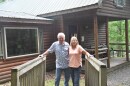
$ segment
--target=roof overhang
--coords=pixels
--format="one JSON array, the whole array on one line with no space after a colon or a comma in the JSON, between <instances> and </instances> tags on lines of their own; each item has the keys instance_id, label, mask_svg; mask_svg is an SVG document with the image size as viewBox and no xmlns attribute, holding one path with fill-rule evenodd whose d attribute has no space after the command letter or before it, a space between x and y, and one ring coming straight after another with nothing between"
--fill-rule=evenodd
<instances>
[{"instance_id":1,"label":"roof overhang","mask_svg":"<svg viewBox=\"0 0 130 86\"><path fill-rule=\"evenodd\" d=\"M17 23L25 23L38 24L52 24L53 22L53 20L49 19L51 20L42 20L38 19L40 20L36 19L30 19L18 18L4 17L0 17L0 22L9 22L7 23L11 22L14 23L12 22Z\"/></svg>"},{"instance_id":2,"label":"roof overhang","mask_svg":"<svg viewBox=\"0 0 130 86\"><path fill-rule=\"evenodd\" d=\"M37 16L44 17L49 17L53 16L66 14L78 12L83 11L94 9L100 8L101 6L101 4L97 3L96 4L89 6L87 6L76 8L65 10L53 12L44 14L37 15Z\"/></svg>"}]
</instances>

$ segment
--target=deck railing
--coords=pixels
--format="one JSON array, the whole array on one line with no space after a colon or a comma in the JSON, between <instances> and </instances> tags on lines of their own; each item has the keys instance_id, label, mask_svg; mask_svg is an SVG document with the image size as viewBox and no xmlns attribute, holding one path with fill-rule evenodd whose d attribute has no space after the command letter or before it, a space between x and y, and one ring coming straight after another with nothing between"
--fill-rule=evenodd
<instances>
[{"instance_id":1,"label":"deck railing","mask_svg":"<svg viewBox=\"0 0 130 86\"><path fill-rule=\"evenodd\" d=\"M11 86L45 86L45 79L46 67L45 63L46 65L46 57L38 57L26 63L16 67L11 70Z\"/></svg>"},{"instance_id":2,"label":"deck railing","mask_svg":"<svg viewBox=\"0 0 130 86\"><path fill-rule=\"evenodd\" d=\"M124 57L126 54L126 43L109 43L110 47L111 55L113 57ZM129 42L128 47L130 47L130 43ZM128 53L130 53L130 49L129 48Z\"/></svg>"},{"instance_id":3,"label":"deck railing","mask_svg":"<svg viewBox=\"0 0 130 86\"><path fill-rule=\"evenodd\" d=\"M86 55L85 59L86 57L85 62L85 86L107 86L107 71L106 73L107 70L106 65L100 61L96 59L96 58L92 56L88 57Z\"/></svg>"},{"instance_id":4,"label":"deck railing","mask_svg":"<svg viewBox=\"0 0 130 86\"><path fill-rule=\"evenodd\" d=\"M16 67L11 70L11 86L45 86L45 79L46 67L45 63L46 65L46 57L40 57L36 58L26 63ZM107 72L106 66L105 64L95 58L91 56L92 57L86 57L85 62L85 86L107 86L107 75L106 70Z\"/></svg>"}]
</instances>

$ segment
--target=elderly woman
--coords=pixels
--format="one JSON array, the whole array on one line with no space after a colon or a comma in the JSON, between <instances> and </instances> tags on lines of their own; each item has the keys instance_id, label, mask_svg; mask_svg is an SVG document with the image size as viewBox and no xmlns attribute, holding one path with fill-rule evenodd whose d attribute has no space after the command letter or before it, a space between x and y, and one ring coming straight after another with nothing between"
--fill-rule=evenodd
<instances>
[{"instance_id":1,"label":"elderly woman","mask_svg":"<svg viewBox=\"0 0 130 86\"><path fill-rule=\"evenodd\" d=\"M82 57L81 59L82 54L84 54L88 56L90 55L88 52L83 49L81 45L79 45L77 38L73 36L70 41L69 52L69 62L70 72L72 80L73 86L79 86L80 74L82 63Z\"/></svg>"}]
</instances>

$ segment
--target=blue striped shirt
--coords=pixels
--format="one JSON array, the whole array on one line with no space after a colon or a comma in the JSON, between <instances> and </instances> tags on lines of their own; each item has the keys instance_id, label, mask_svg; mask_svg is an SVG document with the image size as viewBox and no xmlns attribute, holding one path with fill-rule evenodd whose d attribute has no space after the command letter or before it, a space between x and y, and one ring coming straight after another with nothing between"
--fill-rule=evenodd
<instances>
[{"instance_id":1,"label":"blue striped shirt","mask_svg":"<svg viewBox=\"0 0 130 86\"><path fill-rule=\"evenodd\" d=\"M49 53L51 53L55 52L56 58L56 68L67 68L69 63L69 57L68 52L69 44L66 42L65 42L62 44L59 43L59 41L57 41L53 43L48 50Z\"/></svg>"}]
</instances>

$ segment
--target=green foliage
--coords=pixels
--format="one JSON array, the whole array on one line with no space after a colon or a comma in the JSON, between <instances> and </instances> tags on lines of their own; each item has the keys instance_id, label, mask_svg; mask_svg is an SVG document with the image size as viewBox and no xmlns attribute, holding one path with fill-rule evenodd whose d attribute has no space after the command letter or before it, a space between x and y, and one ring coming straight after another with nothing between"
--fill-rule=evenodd
<instances>
[{"instance_id":1,"label":"green foliage","mask_svg":"<svg viewBox=\"0 0 130 86\"><path fill-rule=\"evenodd\" d=\"M0 0L0 3L6 1L4 0Z\"/></svg>"},{"instance_id":2,"label":"green foliage","mask_svg":"<svg viewBox=\"0 0 130 86\"><path fill-rule=\"evenodd\" d=\"M109 22L109 42L112 43L125 43L125 21L112 21L114 22ZM121 45L117 44L118 45L110 45L110 48L114 50L118 50L122 51L125 50L125 45ZM130 36L130 20L129 23L129 28L128 26L129 32L128 31L129 34L129 38ZM121 54L121 52L116 53L119 55L117 56L123 56L123 54Z\"/></svg>"},{"instance_id":3,"label":"green foliage","mask_svg":"<svg viewBox=\"0 0 130 86\"><path fill-rule=\"evenodd\" d=\"M112 43L115 42L113 43L118 42L122 43L120 42L124 43L125 41L125 24L124 26L125 22L123 21L113 21L115 22L110 22L109 25L109 38L110 36L109 40L111 44Z\"/></svg>"}]
</instances>

